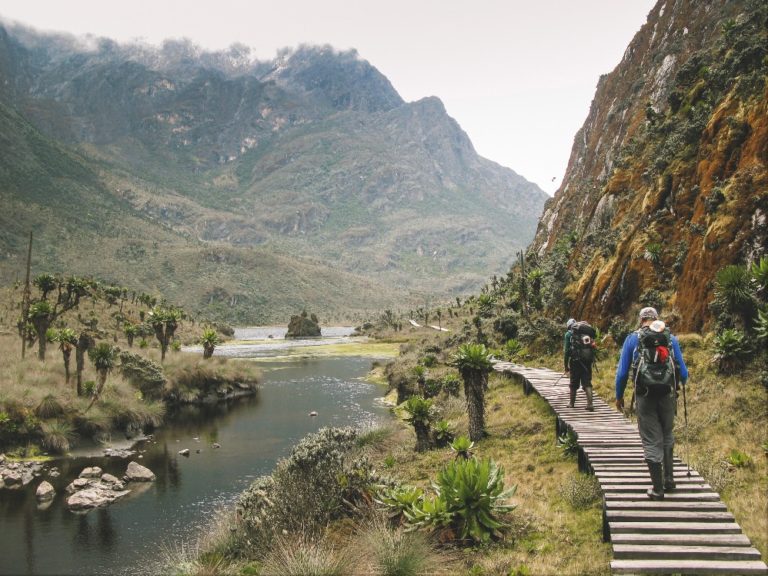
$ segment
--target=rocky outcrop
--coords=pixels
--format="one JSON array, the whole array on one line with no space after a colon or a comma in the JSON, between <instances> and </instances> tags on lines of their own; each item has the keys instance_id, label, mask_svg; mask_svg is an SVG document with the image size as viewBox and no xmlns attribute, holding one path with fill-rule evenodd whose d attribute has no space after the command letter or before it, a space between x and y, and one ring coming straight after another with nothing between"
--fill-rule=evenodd
<instances>
[{"instance_id":1,"label":"rocky outcrop","mask_svg":"<svg viewBox=\"0 0 768 576\"><path fill-rule=\"evenodd\" d=\"M124 483L112 475L103 473L100 467L88 467L83 470L78 477L65 488L68 495L67 504L70 510L77 512L87 511L94 508L104 507L129 494L130 490L126 490Z\"/></svg>"},{"instance_id":2,"label":"rocky outcrop","mask_svg":"<svg viewBox=\"0 0 768 576\"><path fill-rule=\"evenodd\" d=\"M681 313L674 327L677 331L699 330L708 320L714 273L727 264L754 261L768 247L768 110L765 79L768 72L767 4L752 0L736 0L725 3L659 0L613 71L600 79L586 122L576 136L564 181L554 198L547 202L531 250L539 256L551 256L566 262L564 297L552 302L553 311L565 316L588 318L605 327L613 316L627 316L642 303Z\"/></svg>"},{"instance_id":3,"label":"rocky outcrop","mask_svg":"<svg viewBox=\"0 0 768 576\"><path fill-rule=\"evenodd\" d=\"M317 337L321 336L321 331L318 320L315 314L308 316L305 310L299 315L295 315L291 317L285 338L296 338Z\"/></svg>"},{"instance_id":4,"label":"rocky outcrop","mask_svg":"<svg viewBox=\"0 0 768 576\"><path fill-rule=\"evenodd\" d=\"M27 485L43 473L43 464L36 462L9 461L4 455L0 455L0 489L6 488L9 489L18 489Z\"/></svg>"}]
</instances>

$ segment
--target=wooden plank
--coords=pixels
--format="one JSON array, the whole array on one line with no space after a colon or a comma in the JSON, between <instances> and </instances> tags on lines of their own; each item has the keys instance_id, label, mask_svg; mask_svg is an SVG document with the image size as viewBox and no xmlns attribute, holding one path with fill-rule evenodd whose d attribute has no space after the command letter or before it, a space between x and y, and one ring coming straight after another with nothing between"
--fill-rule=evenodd
<instances>
[{"instance_id":1,"label":"wooden plank","mask_svg":"<svg viewBox=\"0 0 768 576\"><path fill-rule=\"evenodd\" d=\"M682 574L686 575L690 574L701 575L724 574L763 575L768 573L766 566L762 561L740 561L674 560L615 560L611 562L611 570L617 574Z\"/></svg>"},{"instance_id":2,"label":"wooden plank","mask_svg":"<svg viewBox=\"0 0 768 576\"><path fill-rule=\"evenodd\" d=\"M646 498L645 500L625 501L610 501L607 505L609 510L650 510L671 511L675 510L680 511L727 511L727 507L721 501L711 502L698 501L694 502L676 501L670 501L666 499L656 501Z\"/></svg>"},{"instance_id":3,"label":"wooden plank","mask_svg":"<svg viewBox=\"0 0 768 576\"><path fill-rule=\"evenodd\" d=\"M615 559L648 559L719 560L761 560L760 552L752 547L744 546L722 546L658 544L648 545L626 544L613 544L613 551Z\"/></svg>"},{"instance_id":4,"label":"wooden plank","mask_svg":"<svg viewBox=\"0 0 768 576\"><path fill-rule=\"evenodd\" d=\"M700 523L711 522L717 523L734 521L734 517L730 512L708 511L694 512L696 511L669 511L621 510L607 510L605 514L609 522L613 521L622 522L627 522L634 521L641 522L645 521L662 522L666 521L673 522L687 521Z\"/></svg>"},{"instance_id":5,"label":"wooden plank","mask_svg":"<svg viewBox=\"0 0 768 576\"><path fill-rule=\"evenodd\" d=\"M740 526L734 522L686 522L644 521L613 521L608 523L612 533L665 533L672 534L676 533L687 534L701 533L724 534L738 534L742 533Z\"/></svg>"},{"instance_id":6,"label":"wooden plank","mask_svg":"<svg viewBox=\"0 0 768 576\"><path fill-rule=\"evenodd\" d=\"M681 492L677 490L673 492L666 492L664 501L720 501L720 496L715 492ZM604 500L607 502L615 500L629 501L634 500L649 500L645 488L637 491L619 492L608 491L604 495Z\"/></svg>"},{"instance_id":7,"label":"wooden plank","mask_svg":"<svg viewBox=\"0 0 768 576\"><path fill-rule=\"evenodd\" d=\"M647 490L650 485L650 480L646 483L627 484L621 483L601 483L601 489L605 492L634 492ZM705 483L699 484L686 484L684 489L679 487L674 493L687 492L711 492L712 490L711 486Z\"/></svg>"},{"instance_id":8,"label":"wooden plank","mask_svg":"<svg viewBox=\"0 0 768 576\"><path fill-rule=\"evenodd\" d=\"M747 536L741 533L737 534L688 534L619 533L611 535L611 542L614 544L640 544L695 545L718 546L751 546L751 542Z\"/></svg>"}]
</instances>

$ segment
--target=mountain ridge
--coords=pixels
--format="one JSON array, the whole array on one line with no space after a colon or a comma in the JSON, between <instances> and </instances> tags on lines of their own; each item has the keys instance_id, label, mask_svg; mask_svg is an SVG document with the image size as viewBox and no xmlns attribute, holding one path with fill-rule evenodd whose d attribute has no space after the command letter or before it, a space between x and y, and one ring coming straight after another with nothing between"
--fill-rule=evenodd
<instances>
[{"instance_id":1,"label":"mountain ridge","mask_svg":"<svg viewBox=\"0 0 768 576\"><path fill-rule=\"evenodd\" d=\"M90 51L83 51L76 39L24 31L19 36L0 27L0 71L6 78L3 100L49 139L71 149L98 177L100 185L132 215L173 235L175 246L216 244L245 250L256 249L349 273L363 281L374 279L392 293L391 303L404 301L403 294L411 292L411 300L452 297L480 285L489 273L503 273L512 261L512 255L531 239L546 194L513 171L479 157L468 137L435 96L406 104L384 76L354 51L338 52L329 47L303 47L283 51L271 62L252 61L246 48L238 45L222 53L207 53L186 41L169 41L158 49L94 39ZM120 280L127 275L118 262L113 275ZM202 295L191 307L204 311ZM323 302L306 301L313 310ZM125 236L125 244L142 242Z\"/></svg>"}]
</instances>

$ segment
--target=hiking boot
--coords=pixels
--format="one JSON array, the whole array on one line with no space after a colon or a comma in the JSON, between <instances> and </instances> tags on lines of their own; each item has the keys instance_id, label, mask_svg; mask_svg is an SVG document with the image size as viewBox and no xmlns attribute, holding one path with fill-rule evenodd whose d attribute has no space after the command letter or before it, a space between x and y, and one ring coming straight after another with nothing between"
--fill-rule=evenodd
<instances>
[{"instance_id":1,"label":"hiking boot","mask_svg":"<svg viewBox=\"0 0 768 576\"><path fill-rule=\"evenodd\" d=\"M587 402L586 410L591 412L594 411L593 400L593 391L592 387L585 387L584 389L586 394Z\"/></svg>"},{"instance_id":2,"label":"hiking boot","mask_svg":"<svg viewBox=\"0 0 768 576\"><path fill-rule=\"evenodd\" d=\"M664 499L664 487L662 475L663 474L662 467L662 463L657 462L653 462L646 460L652 483L652 487L647 490L647 496L652 500L660 500Z\"/></svg>"},{"instance_id":3,"label":"hiking boot","mask_svg":"<svg viewBox=\"0 0 768 576\"><path fill-rule=\"evenodd\" d=\"M577 391L577 389L571 388L570 389L570 395L568 407L570 408L574 408L575 407L575 403Z\"/></svg>"},{"instance_id":4,"label":"hiking boot","mask_svg":"<svg viewBox=\"0 0 768 576\"><path fill-rule=\"evenodd\" d=\"M665 447L663 457L664 487L664 491L671 491L675 490L676 486L674 479L674 468L673 447Z\"/></svg>"}]
</instances>

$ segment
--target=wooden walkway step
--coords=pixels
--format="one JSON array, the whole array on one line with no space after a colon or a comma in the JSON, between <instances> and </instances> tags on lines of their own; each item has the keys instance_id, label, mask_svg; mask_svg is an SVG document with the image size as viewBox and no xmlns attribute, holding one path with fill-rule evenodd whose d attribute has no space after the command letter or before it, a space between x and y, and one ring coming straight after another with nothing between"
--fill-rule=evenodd
<instances>
[{"instance_id":1,"label":"wooden walkway step","mask_svg":"<svg viewBox=\"0 0 768 576\"><path fill-rule=\"evenodd\" d=\"M586 401L583 391L578 393L575 409L568 407L569 398L568 381L561 373L542 368L530 368L506 362L497 362L494 367L498 372L519 377L527 394L535 392L547 401L556 415L556 434L574 433L577 437L580 469L597 477L604 495L604 539L612 542L614 559L611 563L612 574L753 574L768 575L768 567L718 495L702 476L679 460L675 460L674 475L677 488L660 501L651 501L645 493L651 485L637 426L595 396L593 412L585 411Z\"/></svg>"}]
</instances>

